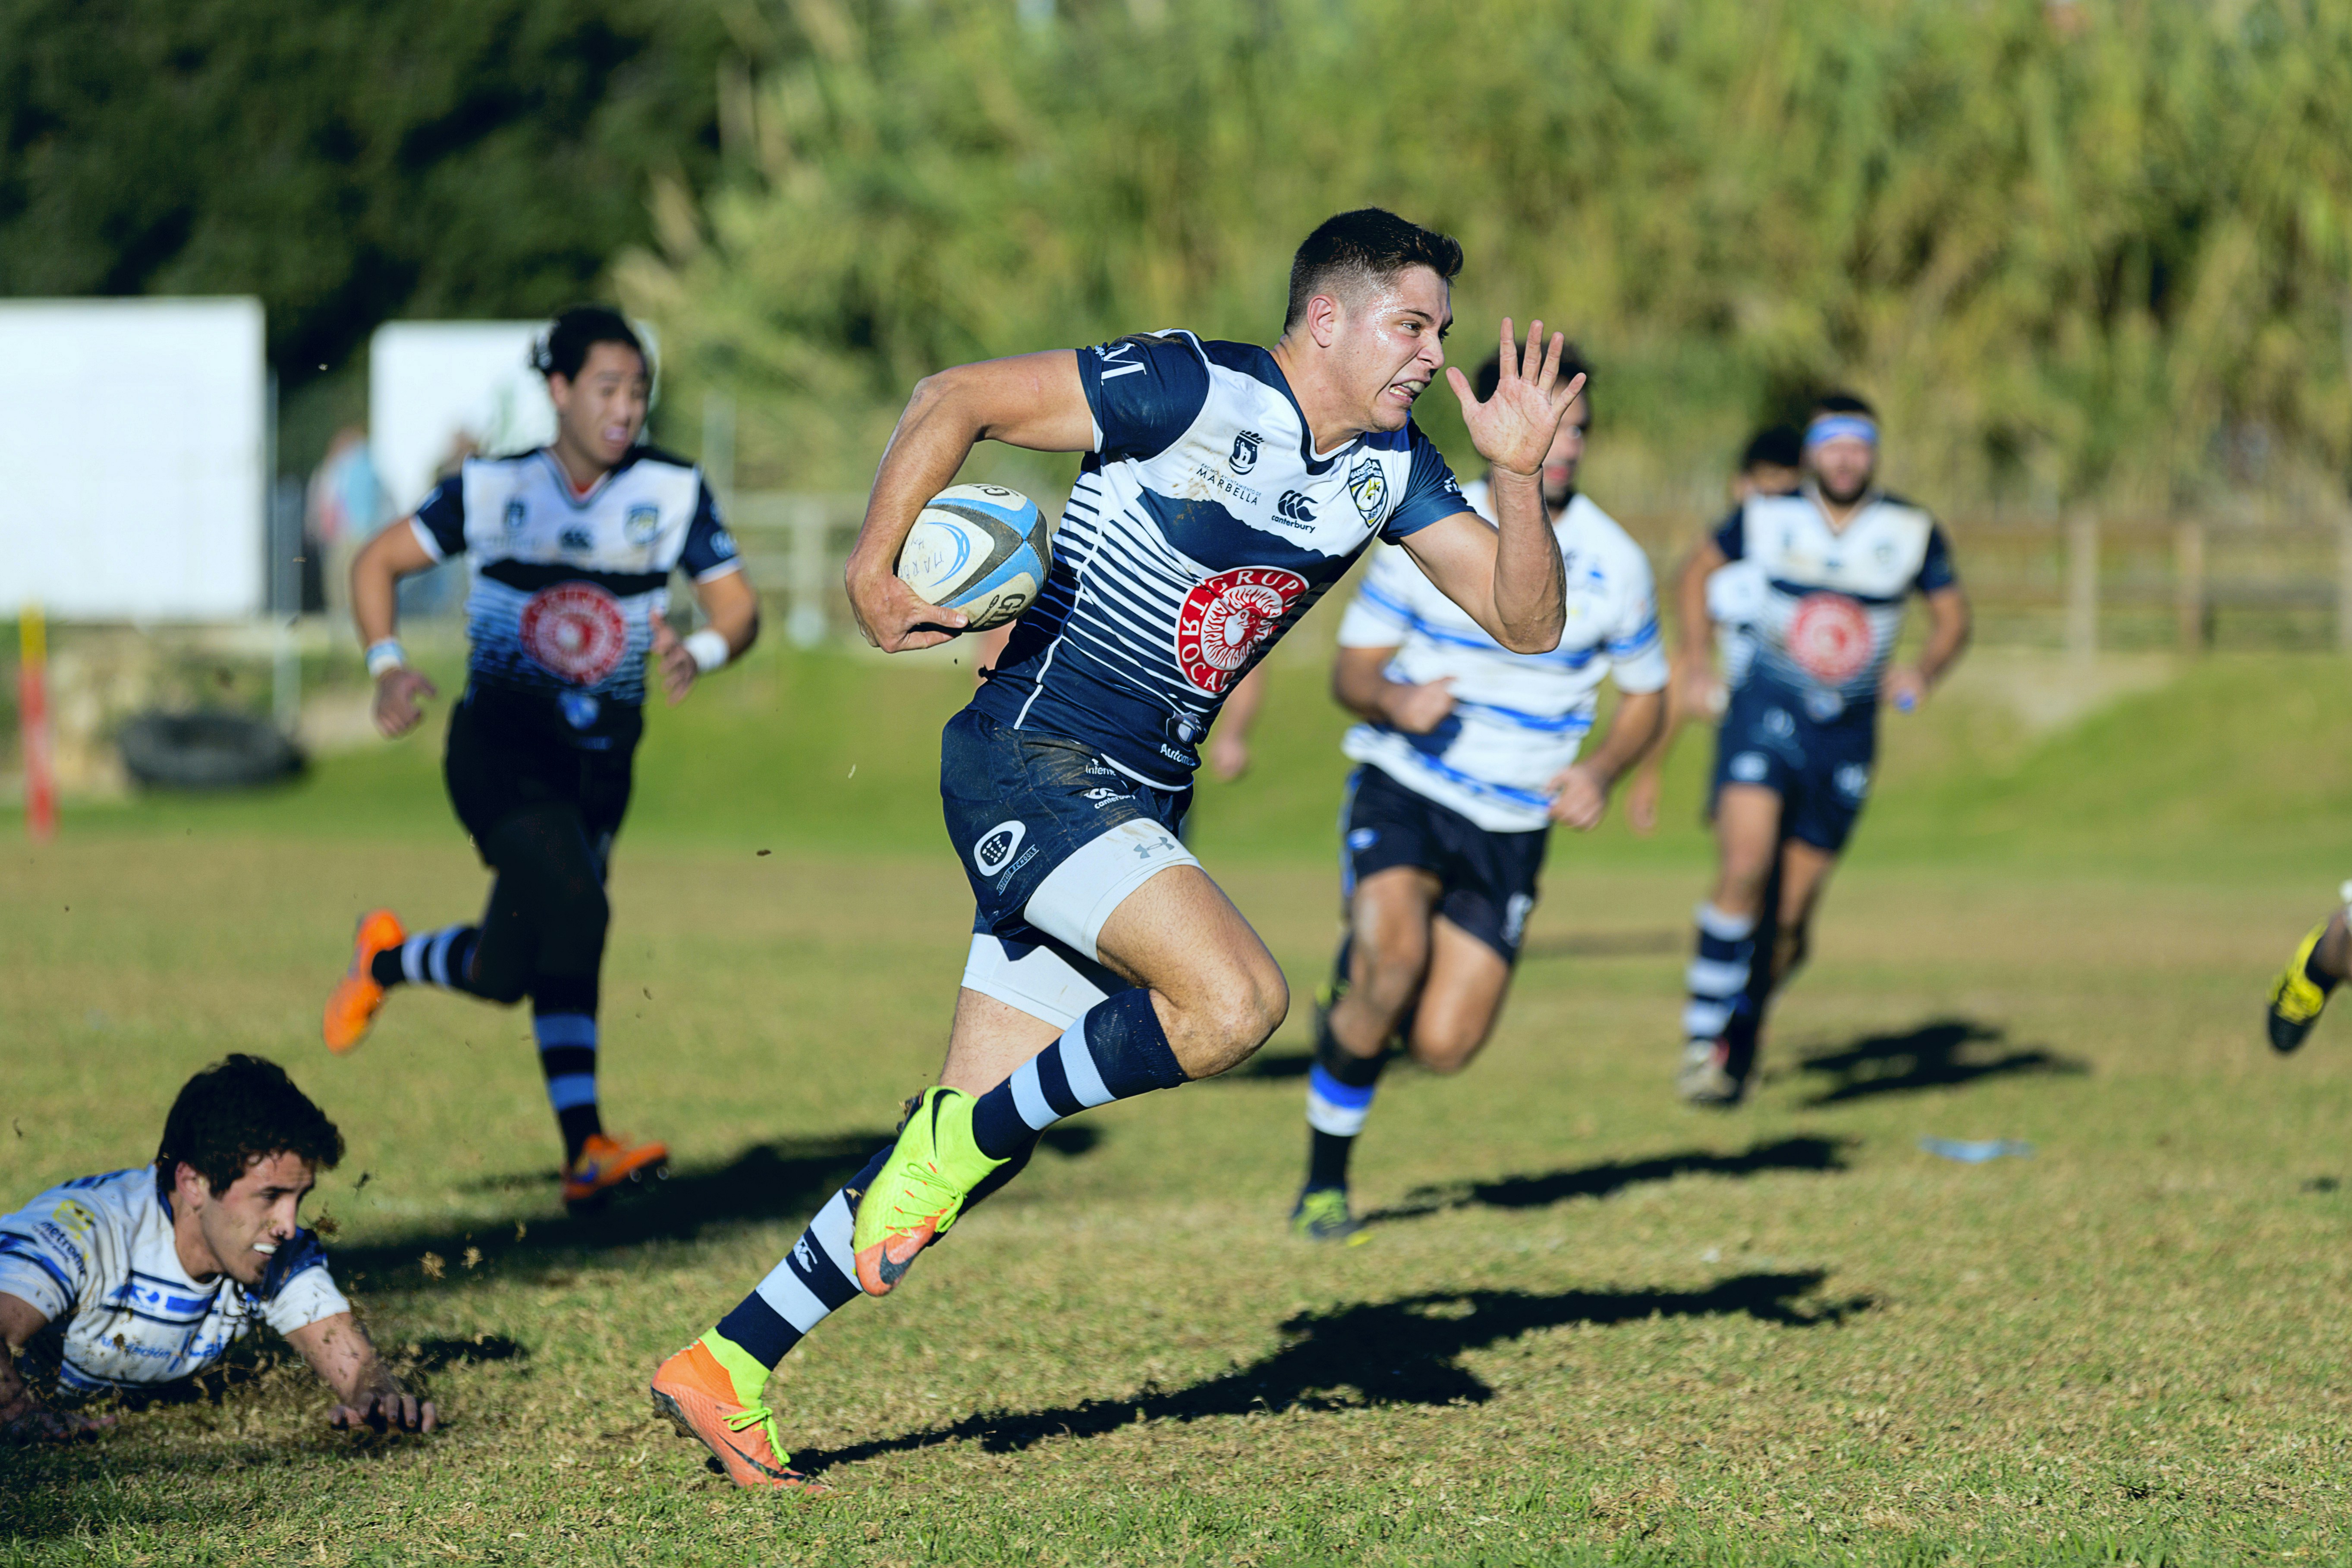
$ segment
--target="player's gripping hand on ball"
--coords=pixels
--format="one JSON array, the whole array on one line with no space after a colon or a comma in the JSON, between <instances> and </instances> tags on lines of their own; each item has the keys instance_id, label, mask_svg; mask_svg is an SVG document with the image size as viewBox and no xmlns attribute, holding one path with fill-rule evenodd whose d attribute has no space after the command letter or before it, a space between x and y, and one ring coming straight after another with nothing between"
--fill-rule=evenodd
<instances>
[{"instance_id":1,"label":"player's gripping hand on ball","mask_svg":"<svg viewBox=\"0 0 2352 1568\"><path fill-rule=\"evenodd\" d=\"M329 1412L328 1424L335 1429L357 1431L432 1433L439 1423L436 1402L401 1393L376 1391L359 1394L352 1404L338 1404Z\"/></svg>"},{"instance_id":2,"label":"player's gripping hand on ball","mask_svg":"<svg viewBox=\"0 0 2352 1568\"><path fill-rule=\"evenodd\" d=\"M418 671L401 666L384 671L376 680L373 716L379 731L387 738L398 738L416 727L423 716L420 701L438 696L436 685Z\"/></svg>"},{"instance_id":3,"label":"player's gripping hand on ball","mask_svg":"<svg viewBox=\"0 0 2352 1568\"><path fill-rule=\"evenodd\" d=\"M915 650L946 642L968 623L961 612L925 602L898 575L892 563L886 559L877 571L860 572L862 563L853 556L846 580L849 600L860 630L869 644L887 653Z\"/></svg>"}]
</instances>

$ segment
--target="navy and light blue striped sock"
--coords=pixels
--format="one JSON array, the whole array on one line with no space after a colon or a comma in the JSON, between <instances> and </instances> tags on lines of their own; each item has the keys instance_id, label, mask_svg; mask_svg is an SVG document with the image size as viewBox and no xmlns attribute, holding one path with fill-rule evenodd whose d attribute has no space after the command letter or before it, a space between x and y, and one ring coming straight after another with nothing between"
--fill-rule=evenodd
<instances>
[{"instance_id":1,"label":"navy and light blue striped sock","mask_svg":"<svg viewBox=\"0 0 2352 1568\"><path fill-rule=\"evenodd\" d=\"M1318 1020L1315 1056L1308 1079L1306 1116L1310 1128L1310 1158L1306 1187L1346 1187L1351 1149L1368 1117L1389 1052L1385 1049L1372 1058L1358 1057L1341 1047L1330 1029L1327 1015Z\"/></svg>"},{"instance_id":2,"label":"navy and light blue striped sock","mask_svg":"<svg viewBox=\"0 0 2352 1568\"><path fill-rule=\"evenodd\" d=\"M1138 987L1116 994L1084 1012L1054 1044L1018 1068L1008 1080L980 1097L973 1108L973 1135L981 1152L993 1159L1009 1159L1034 1144L1039 1132L1082 1110L1187 1082L1159 1020L1148 989Z\"/></svg>"},{"instance_id":3,"label":"navy and light blue striped sock","mask_svg":"<svg viewBox=\"0 0 2352 1568\"><path fill-rule=\"evenodd\" d=\"M380 951L371 963L371 978L386 988L404 984L424 984L462 992L470 991L466 976L480 932L475 925L459 924L412 934L399 946Z\"/></svg>"},{"instance_id":4,"label":"navy and light blue striped sock","mask_svg":"<svg viewBox=\"0 0 2352 1568\"><path fill-rule=\"evenodd\" d=\"M1709 903L1700 903L1695 912L1697 931L1695 954L1687 972L1688 997L1684 1016L1685 1033L1691 1041L1712 1041L1725 1035L1742 1006L1750 984L1757 950L1757 918L1728 916Z\"/></svg>"},{"instance_id":5,"label":"navy and light blue striped sock","mask_svg":"<svg viewBox=\"0 0 2352 1568\"><path fill-rule=\"evenodd\" d=\"M533 1027L550 1101L557 1118L565 1144L567 1168L577 1160L588 1138L603 1131L598 1105L596 1070L598 1037L595 982L575 980L541 980L533 987Z\"/></svg>"},{"instance_id":6,"label":"navy and light blue striped sock","mask_svg":"<svg viewBox=\"0 0 2352 1568\"><path fill-rule=\"evenodd\" d=\"M817 1323L861 1293L856 1279L852 1237L856 1194L860 1195L882 1170L896 1142L878 1150L858 1173L824 1205L783 1259L716 1326L718 1333L772 1369Z\"/></svg>"}]
</instances>

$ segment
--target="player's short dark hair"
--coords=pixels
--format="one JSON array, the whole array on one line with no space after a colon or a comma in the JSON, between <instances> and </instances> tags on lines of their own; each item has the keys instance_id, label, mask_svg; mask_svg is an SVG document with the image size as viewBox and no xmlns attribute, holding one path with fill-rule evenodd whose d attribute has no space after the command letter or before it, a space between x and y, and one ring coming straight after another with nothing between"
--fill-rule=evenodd
<instances>
[{"instance_id":1,"label":"player's short dark hair","mask_svg":"<svg viewBox=\"0 0 2352 1568\"><path fill-rule=\"evenodd\" d=\"M1778 424L1759 431L1746 447L1740 460L1740 470L1747 471L1766 465L1795 469L1802 464L1802 435L1794 426Z\"/></svg>"},{"instance_id":2,"label":"player's short dark hair","mask_svg":"<svg viewBox=\"0 0 2352 1568\"><path fill-rule=\"evenodd\" d=\"M619 343L636 353L650 371L650 357L628 321L616 310L604 305L583 304L569 308L554 317L533 345L531 364L542 376L576 379L593 347L601 342Z\"/></svg>"},{"instance_id":3,"label":"player's short dark hair","mask_svg":"<svg viewBox=\"0 0 2352 1568\"><path fill-rule=\"evenodd\" d=\"M1309 301L1318 294L1330 293L1334 283L1345 276L1383 283L1409 267L1426 266L1449 283L1459 274L1465 258L1460 244L1450 237L1420 226L1383 209L1368 207L1337 215L1318 226L1296 252L1290 276L1288 303L1284 325L1286 331L1303 320Z\"/></svg>"},{"instance_id":4,"label":"player's short dark hair","mask_svg":"<svg viewBox=\"0 0 2352 1568\"><path fill-rule=\"evenodd\" d=\"M1811 412L1813 418L1827 415L1855 415L1876 422L1878 416L1874 407L1858 395L1844 391L1832 391L1814 399Z\"/></svg>"},{"instance_id":5,"label":"player's short dark hair","mask_svg":"<svg viewBox=\"0 0 2352 1568\"><path fill-rule=\"evenodd\" d=\"M333 1122L293 1084L282 1068L264 1058L233 1053L194 1075L182 1089L168 1113L155 1161L161 1181L171 1184L177 1163L185 1163L205 1180L215 1196L223 1193L257 1160L290 1152L318 1170L332 1169L344 1154L344 1139Z\"/></svg>"},{"instance_id":6,"label":"player's short dark hair","mask_svg":"<svg viewBox=\"0 0 2352 1568\"><path fill-rule=\"evenodd\" d=\"M1572 340L1563 342L1561 359L1558 371L1559 383L1564 384L1580 374L1587 376L1587 384L1581 395L1587 399L1589 419L1591 402L1591 367L1582 356L1580 347ZM1489 354L1474 377L1474 390L1477 400L1483 403L1492 398L1499 383L1501 369L1501 355L1498 352Z\"/></svg>"}]
</instances>

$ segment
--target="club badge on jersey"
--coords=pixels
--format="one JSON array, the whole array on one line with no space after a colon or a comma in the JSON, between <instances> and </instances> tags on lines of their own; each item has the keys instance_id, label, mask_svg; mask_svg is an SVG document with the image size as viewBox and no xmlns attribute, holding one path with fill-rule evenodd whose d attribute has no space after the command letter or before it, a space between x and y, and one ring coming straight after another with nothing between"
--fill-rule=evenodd
<instances>
[{"instance_id":1,"label":"club badge on jersey","mask_svg":"<svg viewBox=\"0 0 2352 1568\"><path fill-rule=\"evenodd\" d=\"M469 460L418 509L411 526L436 560L464 552L472 571L467 606L471 680L542 699L562 728L589 743L624 712L642 705L655 620L667 612L669 573L683 568L698 584L740 569L735 545L719 518L712 494L694 465L650 447L638 447L585 494L575 493L552 454L544 448L515 457Z\"/></svg>"}]
</instances>

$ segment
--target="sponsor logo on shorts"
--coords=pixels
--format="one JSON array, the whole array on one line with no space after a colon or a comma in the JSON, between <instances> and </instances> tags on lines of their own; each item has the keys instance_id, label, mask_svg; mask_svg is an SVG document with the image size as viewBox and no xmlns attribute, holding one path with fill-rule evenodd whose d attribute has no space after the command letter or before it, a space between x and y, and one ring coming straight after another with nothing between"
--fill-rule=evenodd
<instances>
[{"instance_id":1,"label":"sponsor logo on shorts","mask_svg":"<svg viewBox=\"0 0 2352 1568\"><path fill-rule=\"evenodd\" d=\"M1848 763L1838 767L1833 775L1833 784L1839 794L1858 802L1866 795L1869 783L1869 768L1862 763Z\"/></svg>"},{"instance_id":2,"label":"sponsor logo on shorts","mask_svg":"<svg viewBox=\"0 0 2352 1568\"><path fill-rule=\"evenodd\" d=\"M1379 836L1377 829L1369 827L1353 829L1347 835L1346 843L1349 850L1360 852L1369 848L1376 842Z\"/></svg>"},{"instance_id":3,"label":"sponsor logo on shorts","mask_svg":"<svg viewBox=\"0 0 2352 1568\"><path fill-rule=\"evenodd\" d=\"M1798 605L1788 627L1785 641L1790 658L1811 676L1829 685L1843 685L1867 668L1874 650L1874 638L1867 614L1859 603L1841 594L1818 593L1807 595Z\"/></svg>"},{"instance_id":4,"label":"sponsor logo on shorts","mask_svg":"<svg viewBox=\"0 0 2352 1568\"><path fill-rule=\"evenodd\" d=\"M1084 798L1094 803L1098 810L1114 801L1126 798L1125 792L1106 786L1097 786L1084 792Z\"/></svg>"},{"instance_id":5,"label":"sponsor logo on shorts","mask_svg":"<svg viewBox=\"0 0 2352 1568\"><path fill-rule=\"evenodd\" d=\"M585 692L565 691L558 694L558 705L566 721L576 730L586 730L594 724L601 711L601 703L597 698Z\"/></svg>"},{"instance_id":6,"label":"sponsor logo on shorts","mask_svg":"<svg viewBox=\"0 0 2352 1568\"><path fill-rule=\"evenodd\" d=\"M620 664L627 649L627 631L620 605L611 594L591 583L559 584L536 593L524 605L520 619L520 640L526 652L544 668L579 686L592 686L612 673Z\"/></svg>"},{"instance_id":7,"label":"sponsor logo on shorts","mask_svg":"<svg viewBox=\"0 0 2352 1568\"><path fill-rule=\"evenodd\" d=\"M660 516L658 509L651 504L630 507L625 515L624 524L624 537L630 545L641 548L651 544L660 533Z\"/></svg>"},{"instance_id":8,"label":"sponsor logo on shorts","mask_svg":"<svg viewBox=\"0 0 2352 1568\"><path fill-rule=\"evenodd\" d=\"M1290 606L1306 592L1307 581L1296 573L1275 567L1237 567L1210 575L1191 591L1178 615L1174 636L1176 658L1188 680L1201 690L1221 694L1259 646L1269 640Z\"/></svg>"},{"instance_id":9,"label":"sponsor logo on shorts","mask_svg":"<svg viewBox=\"0 0 2352 1568\"><path fill-rule=\"evenodd\" d=\"M1535 899L1528 893L1513 894L1507 902L1503 935L1506 943L1514 948L1519 945L1527 921L1535 904Z\"/></svg>"},{"instance_id":10,"label":"sponsor logo on shorts","mask_svg":"<svg viewBox=\"0 0 2352 1568\"><path fill-rule=\"evenodd\" d=\"M1025 837L1025 825L1018 820L1007 820L988 830L975 844L972 853L973 864L983 877L992 878L1003 871Z\"/></svg>"},{"instance_id":11,"label":"sponsor logo on shorts","mask_svg":"<svg viewBox=\"0 0 2352 1568\"><path fill-rule=\"evenodd\" d=\"M994 883L995 889L1000 895L1005 892L1021 869L1039 854L1038 847L1031 846L1024 850L1013 863Z\"/></svg>"},{"instance_id":12,"label":"sponsor logo on shorts","mask_svg":"<svg viewBox=\"0 0 2352 1568\"><path fill-rule=\"evenodd\" d=\"M1738 782L1754 783L1762 781L1769 773L1769 762L1762 752L1747 752L1737 754L1730 763L1727 771L1731 778Z\"/></svg>"}]
</instances>

